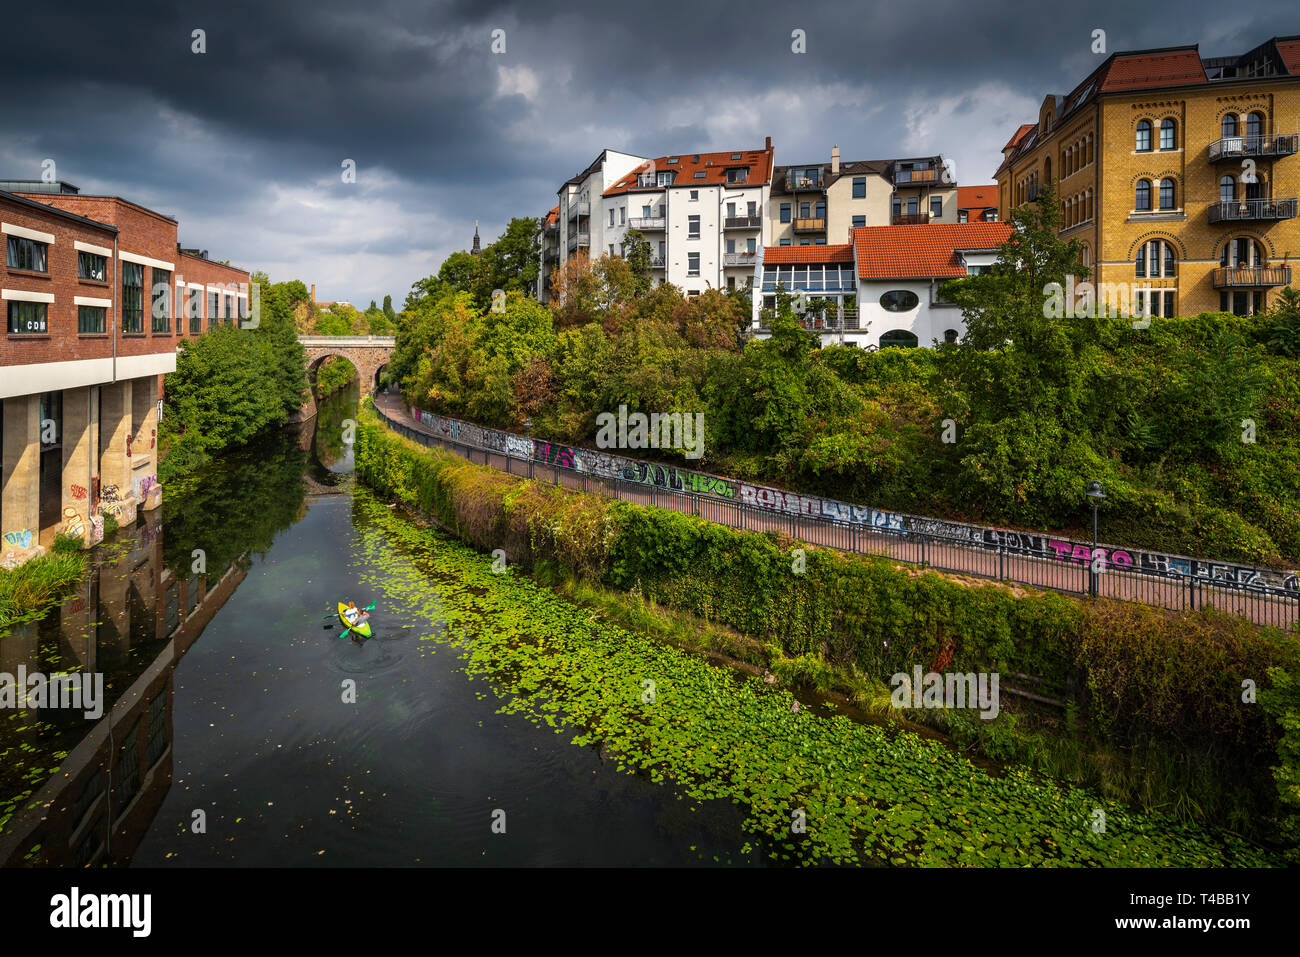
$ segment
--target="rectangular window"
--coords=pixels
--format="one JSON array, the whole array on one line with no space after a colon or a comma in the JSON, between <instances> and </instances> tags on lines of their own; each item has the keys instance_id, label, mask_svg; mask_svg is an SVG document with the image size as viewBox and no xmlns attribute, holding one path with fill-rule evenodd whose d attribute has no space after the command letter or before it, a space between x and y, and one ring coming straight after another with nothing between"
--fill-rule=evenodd
<instances>
[{"instance_id":1,"label":"rectangular window","mask_svg":"<svg viewBox=\"0 0 1300 957\"><path fill-rule=\"evenodd\" d=\"M734 254L736 252L734 239L728 239L726 242L726 252L730 254Z\"/></svg>"},{"instance_id":2,"label":"rectangular window","mask_svg":"<svg viewBox=\"0 0 1300 957\"><path fill-rule=\"evenodd\" d=\"M697 201L699 197L699 190L689 190L689 199L692 201Z\"/></svg>"},{"instance_id":3,"label":"rectangular window","mask_svg":"<svg viewBox=\"0 0 1300 957\"><path fill-rule=\"evenodd\" d=\"M855 177L852 182L852 199L865 198L866 194L866 177Z\"/></svg>"},{"instance_id":4,"label":"rectangular window","mask_svg":"<svg viewBox=\"0 0 1300 957\"><path fill-rule=\"evenodd\" d=\"M815 218L824 219L826 214L826 204L823 202L817 202L815 206Z\"/></svg>"},{"instance_id":5,"label":"rectangular window","mask_svg":"<svg viewBox=\"0 0 1300 957\"><path fill-rule=\"evenodd\" d=\"M700 238L700 215L693 215L688 217L688 238L695 239Z\"/></svg>"},{"instance_id":6,"label":"rectangular window","mask_svg":"<svg viewBox=\"0 0 1300 957\"><path fill-rule=\"evenodd\" d=\"M219 305L219 299L216 291L209 290L207 293L207 309L208 329L214 328L218 321Z\"/></svg>"},{"instance_id":7,"label":"rectangular window","mask_svg":"<svg viewBox=\"0 0 1300 957\"><path fill-rule=\"evenodd\" d=\"M857 215L852 217L852 227L866 227L866 219L865 215Z\"/></svg>"},{"instance_id":8,"label":"rectangular window","mask_svg":"<svg viewBox=\"0 0 1300 957\"><path fill-rule=\"evenodd\" d=\"M234 324L236 315L235 298L234 294L227 294L224 296L225 302L225 314L228 324Z\"/></svg>"},{"instance_id":9,"label":"rectangular window","mask_svg":"<svg viewBox=\"0 0 1300 957\"><path fill-rule=\"evenodd\" d=\"M727 218L736 218L736 204L733 202L727 202L727 210L726 214Z\"/></svg>"},{"instance_id":10,"label":"rectangular window","mask_svg":"<svg viewBox=\"0 0 1300 957\"><path fill-rule=\"evenodd\" d=\"M747 201L747 215L752 218L757 216L757 205L756 201Z\"/></svg>"},{"instance_id":11,"label":"rectangular window","mask_svg":"<svg viewBox=\"0 0 1300 957\"><path fill-rule=\"evenodd\" d=\"M747 246L746 252L753 256L756 252L756 239L752 237L746 240Z\"/></svg>"},{"instance_id":12,"label":"rectangular window","mask_svg":"<svg viewBox=\"0 0 1300 957\"><path fill-rule=\"evenodd\" d=\"M894 216L901 215L902 209L902 204L901 199L894 199L892 202L892 212Z\"/></svg>"},{"instance_id":13,"label":"rectangular window","mask_svg":"<svg viewBox=\"0 0 1300 957\"><path fill-rule=\"evenodd\" d=\"M652 207L649 205L643 205L642 210L642 214L643 218L652 218Z\"/></svg>"},{"instance_id":14,"label":"rectangular window","mask_svg":"<svg viewBox=\"0 0 1300 957\"><path fill-rule=\"evenodd\" d=\"M811 204L808 202L800 202L800 218L810 218L811 214Z\"/></svg>"},{"instance_id":15,"label":"rectangular window","mask_svg":"<svg viewBox=\"0 0 1300 957\"><path fill-rule=\"evenodd\" d=\"M191 288L187 292L187 303L189 319L189 331L191 335L199 335L202 331L202 314L200 290Z\"/></svg>"},{"instance_id":16,"label":"rectangular window","mask_svg":"<svg viewBox=\"0 0 1300 957\"><path fill-rule=\"evenodd\" d=\"M102 307L78 305L78 334L103 334L106 330L106 308Z\"/></svg>"},{"instance_id":17,"label":"rectangular window","mask_svg":"<svg viewBox=\"0 0 1300 957\"><path fill-rule=\"evenodd\" d=\"M611 227L615 225L615 211L612 207L609 211L609 224Z\"/></svg>"},{"instance_id":18,"label":"rectangular window","mask_svg":"<svg viewBox=\"0 0 1300 957\"><path fill-rule=\"evenodd\" d=\"M697 277L700 273L700 255L698 252L688 253L688 275Z\"/></svg>"},{"instance_id":19,"label":"rectangular window","mask_svg":"<svg viewBox=\"0 0 1300 957\"><path fill-rule=\"evenodd\" d=\"M8 304L8 333L12 335L44 335L48 333L47 310L47 303L10 300Z\"/></svg>"},{"instance_id":20,"label":"rectangular window","mask_svg":"<svg viewBox=\"0 0 1300 957\"><path fill-rule=\"evenodd\" d=\"M106 257L86 251L78 251L78 279L101 282L106 282Z\"/></svg>"},{"instance_id":21,"label":"rectangular window","mask_svg":"<svg viewBox=\"0 0 1300 957\"><path fill-rule=\"evenodd\" d=\"M160 269L155 267L151 269L152 275L152 294L151 311L152 321L151 330L155 333L170 333L171 305L171 283L172 275L170 271Z\"/></svg>"},{"instance_id":22,"label":"rectangular window","mask_svg":"<svg viewBox=\"0 0 1300 957\"><path fill-rule=\"evenodd\" d=\"M39 241L15 236L7 236L7 268L44 273L48 271L48 244Z\"/></svg>"},{"instance_id":23,"label":"rectangular window","mask_svg":"<svg viewBox=\"0 0 1300 957\"><path fill-rule=\"evenodd\" d=\"M791 242L790 238L782 238L779 242L779 246L790 246Z\"/></svg>"},{"instance_id":24,"label":"rectangular window","mask_svg":"<svg viewBox=\"0 0 1300 957\"><path fill-rule=\"evenodd\" d=\"M626 222L626 207L619 207L619 217L620 225L624 225Z\"/></svg>"},{"instance_id":25,"label":"rectangular window","mask_svg":"<svg viewBox=\"0 0 1300 957\"><path fill-rule=\"evenodd\" d=\"M122 330L124 334L143 333L144 301L144 266L130 262L121 262L122 280Z\"/></svg>"},{"instance_id":26,"label":"rectangular window","mask_svg":"<svg viewBox=\"0 0 1300 957\"><path fill-rule=\"evenodd\" d=\"M930 202L930 213L933 218L942 218L942 197L931 197Z\"/></svg>"},{"instance_id":27,"label":"rectangular window","mask_svg":"<svg viewBox=\"0 0 1300 957\"><path fill-rule=\"evenodd\" d=\"M792 203L780 203L780 223L791 223Z\"/></svg>"},{"instance_id":28,"label":"rectangular window","mask_svg":"<svg viewBox=\"0 0 1300 957\"><path fill-rule=\"evenodd\" d=\"M968 211L964 210L958 210L958 223L968 223Z\"/></svg>"}]
</instances>

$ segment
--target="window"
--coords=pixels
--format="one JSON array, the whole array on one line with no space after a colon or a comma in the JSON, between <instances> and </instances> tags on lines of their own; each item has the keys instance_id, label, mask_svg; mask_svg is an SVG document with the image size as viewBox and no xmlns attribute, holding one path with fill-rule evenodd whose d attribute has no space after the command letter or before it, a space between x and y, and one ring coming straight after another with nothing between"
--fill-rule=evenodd
<instances>
[{"instance_id":1,"label":"window","mask_svg":"<svg viewBox=\"0 0 1300 957\"><path fill-rule=\"evenodd\" d=\"M609 224L611 227L615 225L615 211L612 207L609 211Z\"/></svg>"},{"instance_id":2,"label":"window","mask_svg":"<svg viewBox=\"0 0 1300 957\"><path fill-rule=\"evenodd\" d=\"M611 243L609 245L609 254L611 257L615 256L615 244Z\"/></svg>"},{"instance_id":3,"label":"window","mask_svg":"<svg viewBox=\"0 0 1300 957\"><path fill-rule=\"evenodd\" d=\"M779 246L791 246L791 238L782 238L779 242Z\"/></svg>"},{"instance_id":4,"label":"window","mask_svg":"<svg viewBox=\"0 0 1300 957\"><path fill-rule=\"evenodd\" d=\"M48 333L47 314L47 303L11 300L8 303L8 334L13 335L44 335Z\"/></svg>"},{"instance_id":5,"label":"window","mask_svg":"<svg viewBox=\"0 0 1300 957\"><path fill-rule=\"evenodd\" d=\"M1149 211L1151 208L1151 184L1149 180L1142 179L1137 183L1135 199L1135 209L1138 211Z\"/></svg>"},{"instance_id":6,"label":"window","mask_svg":"<svg viewBox=\"0 0 1300 957\"><path fill-rule=\"evenodd\" d=\"M101 282L106 282L106 257L94 253L83 251L78 251L78 279Z\"/></svg>"},{"instance_id":7,"label":"window","mask_svg":"<svg viewBox=\"0 0 1300 957\"><path fill-rule=\"evenodd\" d=\"M902 214L902 203L900 199L895 198L892 202L892 214L896 217Z\"/></svg>"},{"instance_id":8,"label":"window","mask_svg":"<svg viewBox=\"0 0 1300 957\"><path fill-rule=\"evenodd\" d=\"M214 328L218 320L218 313L219 309L217 292L211 289L207 293L207 307L208 329Z\"/></svg>"},{"instance_id":9,"label":"window","mask_svg":"<svg viewBox=\"0 0 1300 957\"><path fill-rule=\"evenodd\" d=\"M857 215L852 217L852 227L866 227L866 219L865 215Z\"/></svg>"},{"instance_id":10,"label":"window","mask_svg":"<svg viewBox=\"0 0 1300 957\"><path fill-rule=\"evenodd\" d=\"M1136 131L1136 143L1135 147L1136 151L1151 151L1152 125L1150 121L1144 119L1138 123Z\"/></svg>"},{"instance_id":11,"label":"window","mask_svg":"<svg viewBox=\"0 0 1300 957\"><path fill-rule=\"evenodd\" d=\"M733 184L742 184L747 182L748 168L742 168L738 169L728 170L727 175L727 182Z\"/></svg>"},{"instance_id":12,"label":"window","mask_svg":"<svg viewBox=\"0 0 1300 957\"><path fill-rule=\"evenodd\" d=\"M855 177L852 181L852 198L856 199L861 198L865 198L866 194L866 177Z\"/></svg>"},{"instance_id":13,"label":"window","mask_svg":"<svg viewBox=\"0 0 1300 957\"><path fill-rule=\"evenodd\" d=\"M1175 290L1148 289L1135 291L1134 314L1142 316L1151 316L1169 318L1175 316Z\"/></svg>"},{"instance_id":14,"label":"window","mask_svg":"<svg viewBox=\"0 0 1300 957\"><path fill-rule=\"evenodd\" d=\"M697 201L699 197L699 190L689 190L689 197L690 201Z\"/></svg>"},{"instance_id":15,"label":"window","mask_svg":"<svg viewBox=\"0 0 1300 957\"><path fill-rule=\"evenodd\" d=\"M619 207L619 217L620 225L624 225L626 222L626 207Z\"/></svg>"},{"instance_id":16,"label":"window","mask_svg":"<svg viewBox=\"0 0 1300 957\"><path fill-rule=\"evenodd\" d=\"M1172 244L1159 240L1154 240L1140 245L1135 260L1135 275L1139 278L1175 277L1177 271L1175 253Z\"/></svg>"},{"instance_id":17,"label":"window","mask_svg":"<svg viewBox=\"0 0 1300 957\"><path fill-rule=\"evenodd\" d=\"M1227 138L1236 137L1238 134L1238 119L1235 114L1229 113L1223 116L1221 120L1221 138Z\"/></svg>"},{"instance_id":18,"label":"window","mask_svg":"<svg viewBox=\"0 0 1300 957\"><path fill-rule=\"evenodd\" d=\"M1176 149L1176 121L1171 118L1167 118L1161 121L1160 132L1160 150L1172 150Z\"/></svg>"},{"instance_id":19,"label":"window","mask_svg":"<svg viewBox=\"0 0 1300 957\"><path fill-rule=\"evenodd\" d=\"M189 331L191 335L199 335L202 331L202 315L200 289L190 288L187 295L189 320Z\"/></svg>"},{"instance_id":20,"label":"window","mask_svg":"<svg viewBox=\"0 0 1300 957\"><path fill-rule=\"evenodd\" d=\"M756 238L751 237L746 240L747 247L746 252L751 255L756 254Z\"/></svg>"},{"instance_id":21,"label":"window","mask_svg":"<svg viewBox=\"0 0 1300 957\"><path fill-rule=\"evenodd\" d=\"M121 262L122 280L122 333L127 334L141 334L144 330L143 320L144 312L144 267L137 263Z\"/></svg>"},{"instance_id":22,"label":"window","mask_svg":"<svg viewBox=\"0 0 1300 957\"><path fill-rule=\"evenodd\" d=\"M968 223L968 212L965 210L958 210L958 223Z\"/></svg>"},{"instance_id":23,"label":"window","mask_svg":"<svg viewBox=\"0 0 1300 957\"><path fill-rule=\"evenodd\" d=\"M1163 178L1160 184L1160 208L1163 210L1171 210L1175 208L1175 186L1172 178Z\"/></svg>"},{"instance_id":24,"label":"window","mask_svg":"<svg viewBox=\"0 0 1300 957\"><path fill-rule=\"evenodd\" d=\"M944 339L945 343L956 343L958 339L958 332L954 329L946 329L944 335Z\"/></svg>"},{"instance_id":25,"label":"window","mask_svg":"<svg viewBox=\"0 0 1300 957\"><path fill-rule=\"evenodd\" d=\"M811 204L805 201L800 203L800 218L810 218L811 214Z\"/></svg>"},{"instance_id":26,"label":"window","mask_svg":"<svg viewBox=\"0 0 1300 957\"><path fill-rule=\"evenodd\" d=\"M61 443L63 394L61 390L42 393L40 397L40 409L39 413L42 424L41 446L42 450L59 447Z\"/></svg>"},{"instance_id":27,"label":"window","mask_svg":"<svg viewBox=\"0 0 1300 957\"><path fill-rule=\"evenodd\" d=\"M1231 312L1239 316L1246 316L1264 311L1264 296L1262 291L1252 291L1239 290L1231 293L1225 291L1220 293L1220 312Z\"/></svg>"},{"instance_id":28,"label":"window","mask_svg":"<svg viewBox=\"0 0 1300 957\"><path fill-rule=\"evenodd\" d=\"M171 308L171 272L153 267L152 272L152 304L151 308L152 322L152 333L170 333Z\"/></svg>"},{"instance_id":29,"label":"window","mask_svg":"<svg viewBox=\"0 0 1300 957\"><path fill-rule=\"evenodd\" d=\"M701 179L701 180L706 178L706 170L699 170L694 173L694 179Z\"/></svg>"},{"instance_id":30,"label":"window","mask_svg":"<svg viewBox=\"0 0 1300 957\"><path fill-rule=\"evenodd\" d=\"M908 330L892 330L880 335L880 349L892 347L909 348L916 348L919 344L917 336Z\"/></svg>"},{"instance_id":31,"label":"window","mask_svg":"<svg viewBox=\"0 0 1300 957\"><path fill-rule=\"evenodd\" d=\"M938 218L942 217L942 197L931 197L930 202L930 213L932 217Z\"/></svg>"},{"instance_id":32,"label":"window","mask_svg":"<svg viewBox=\"0 0 1300 957\"><path fill-rule=\"evenodd\" d=\"M1246 129L1246 134L1247 142L1251 148L1257 147L1263 135L1264 117L1262 113L1258 112L1252 112L1247 116Z\"/></svg>"},{"instance_id":33,"label":"window","mask_svg":"<svg viewBox=\"0 0 1300 957\"><path fill-rule=\"evenodd\" d=\"M1221 266L1237 268L1254 267L1262 266L1266 262L1261 244L1251 239L1243 237L1227 241L1222 248L1220 262Z\"/></svg>"},{"instance_id":34,"label":"window","mask_svg":"<svg viewBox=\"0 0 1300 957\"><path fill-rule=\"evenodd\" d=\"M692 239L696 239L700 238L700 215L692 215L688 217L688 238Z\"/></svg>"},{"instance_id":35,"label":"window","mask_svg":"<svg viewBox=\"0 0 1300 957\"><path fill-rule=\"evenodd\" d=\"M780 203L780 223L788 223L791 221L792 203Z\"/></svg>"},{"instance_id":36,"label":"window","mask_svg":"<svg viewBox=\"0 0 1300 957\"><path fill-rule=\"evenodd\" d=\"M1219 198L1221 203L1229 203L1235 200L1236 185L1234 177L1230 175L1224 175L1219 182Z\"/></svg>"},{"instance_id":37,"label":"window","mask_svg":"<svg viewBox=\"0 0 1300 957\"><path fill-rule=\"evenodd\" d=\"M727 210L726 214L727 218L735 218L736 214L736 204L733 202L729 202L727 205Z\"/></svg>"},{"instance_id":38,"label":"window","mask_svg":"<svg viewBox=\"0 0 1300 957\"><path fill-rule=\"evenodd\" d=\"M643 218L652 218L652 207L649 205L643 205L642 210L642 214Z\"/></svg>"},{"instance_id":39,"label":"window","mask_svg":"<svg viewBox=\"0 0 1300 957\"><path fill-rule=\"evenodd\" d=\"M814 217L820 219L825 219L826 213L826 205L824 201L815 203L815 208Z\"/></svg>"},{"instance_id":40,"label":"window","mask_svg":"<svg viewBox=\"0 0 1300 957\"><path fill-rule=\"evenodd\" d=\"M700 253L696 252L692 252L687 254L688 266L688 275L697 277L700 273Z\"/></svg>"},{"instance_id":41,"label":"window","mask_svg":"<svg viewBox=\"0 0 1300 957\"><path fill-rule=\"evenodd\" d=\"M78 334L103 334L106 330L106 308L102 307L78 305Z\"/></svg>"},{"instance_id":42,"label":"window","mask_svg":"<svg viewBox=\"0 0 1300 957\"><path fill-rule=\"evenodd\" d=\"M44 273L48 271L48 244L39 241L15 236L7 236L7 268Z\"/></svg>"},{"instance_id":43,"label":"window","mask_svg":"<svg viewBox=\"0 0 1300 957\"><path fill-rule=\"evenodd\" d=\"M895 312L906 312L916 308L919 303L919 298L916 293L908 290L891 290L882 294L879 300L880 304L886 311Z\"/></svg>"}]
</instances>

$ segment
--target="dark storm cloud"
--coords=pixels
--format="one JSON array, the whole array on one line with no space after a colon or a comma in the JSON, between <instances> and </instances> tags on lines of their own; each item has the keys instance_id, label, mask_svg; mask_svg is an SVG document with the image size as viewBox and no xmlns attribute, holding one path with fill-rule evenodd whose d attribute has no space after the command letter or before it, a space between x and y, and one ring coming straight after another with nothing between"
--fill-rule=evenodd
<instances>
[{"instance_id":1,"label":"dark storm cloud","mask_svg":"<svg viewBox=\"0 0 1300 957\"><path fill-rule=\"evenodd\" d=\"M822 160L836 142L846 158L888 157L925 149L956 157L960 182L988 182L1005 137L1033 114L1046 91L1064 93L1101 59L1089 49L1094 28L1106 29L1109 50L1200 43L1206 56L1241 52L1273 35L1300 32L1293 5L1274 2L1228 7L1210 0L1154 5L1113 2L1062 10L1027 4L803 2L762 7L706 0L676 7L598 3L327 1L318 3L100 4L23 5L6 11L0 50L7 99L0 120L0 176L36 176L44 157L57 159L59 176L89 188L115 191L180 218L182 239L239 262L321 283L323 296L365 302L391 291L399 301L410 283L468 241L476 218L489 241L512 215L537 215L554 203L555 188L606 147L644 154L757 146L772 134L779 162ZM207 54L191 54L191 30L206 30ZM342 160L356 160L357 184L340 182ZM492 30L505 30L506 54L491 54ZM806 54L790 52L794 29L806 31Z\"/></svg>"}]
</instances>

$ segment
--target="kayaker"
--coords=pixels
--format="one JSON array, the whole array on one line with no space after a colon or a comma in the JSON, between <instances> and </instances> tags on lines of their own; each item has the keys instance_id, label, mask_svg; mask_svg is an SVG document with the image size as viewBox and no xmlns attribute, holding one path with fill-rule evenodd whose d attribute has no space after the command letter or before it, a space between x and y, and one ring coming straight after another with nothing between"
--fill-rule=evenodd
<instances>
[{"instance_id":1,"label":"kayaker","mask_svg":"<svg viewBox=\"0 0 1300 957\"><path fill-rule=\"evenodd\" d=\"M351 627L355 628L365 623L369 618L368 614L358 609L354 602L349 601L348 606L344 611L344 616Z\"/></svg>"}]
</instances>

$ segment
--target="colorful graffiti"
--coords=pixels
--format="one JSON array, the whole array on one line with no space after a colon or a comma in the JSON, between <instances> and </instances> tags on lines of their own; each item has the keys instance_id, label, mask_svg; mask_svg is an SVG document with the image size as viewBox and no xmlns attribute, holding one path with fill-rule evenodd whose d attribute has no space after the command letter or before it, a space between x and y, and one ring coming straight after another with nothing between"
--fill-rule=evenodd
<instances>
[{"instance_id":1,"label":"colorful graffiti","mask_svg":"<svg viewBox=\"0 0 1300 957\"><path fill-rule=\"evenodd\" d=\"M142 506L149 506L153 504L153 498L161 495L161 487L157 480L156 475L150 474L133 480L133 491L138 502Z\"/></svg>"},{"instance_id":2,"label":"colorful graffiti","mask_svg":"<svg viewBox=\"0 0 1300 957\"><path fill-rule=\"evenodd\" d=\"M84 519L73 507L69 506L63 509L63 533L76 538L84 538L86 531Z\"/></svg>"},{"instance_id":3,"label":"colorful graffiti","mask_svg":"<svg viewBox=\"0 0 1300 957\"><path fill-rule=\"evenodd\" d=\"M119 494L118 485L105 485L100 491L100 515L110 515L120 521L123 517L123 509Z\"/></svg>"},{"instance_id":4,"label":"colorful graffiti","mask_svg":"<svg viewBox=\"0 0 1300 957\"><path fill-rule=\"evenodd\" d=\"M32 529L8 531L3 534L3 540L8 546L19 548L24 550L30 548L33 540L34 533Z\"/></svg>"},{"instance_id":5,"label":"colorful graffiti","mask_svg":"<svg viewBox=\"0 0 1300 957\"><path fill-rule=\"evenodd\" d=\"M103 541L104 533L104 521L102 517L97 515L92 515L90 520L91 522L91 529L90 544L94 545Z\"/></svg>"},{"instance_id":6,"label":"colorful graffiti","mask_svg":"<svg viewBox=\"0 0 1300 957\"><path fill-rule=\"evenodd\" d=\"M1102 558L1104 568L1240 585L1279 588L1300 594L1300 572L1286 572L1098 544L1094 546L1035 533L915 516L796 493L595 451L565 446L492 430L411 408L412 417L439 435L520 458L686 494L710 494L764 510L907 535L928 536L951 544L1080 565Z\"/></svg>"},{"instance_id":7,"label":"colorful graffiti","mask_svg":"<svg viewBox=\"0 0 1300 957\"><path fill-rule=\"evenodd\" d=\"M70 485L69 490L72 497L77 500L84 500L87 495L87 489L77 484L74 483Z\"/></svg>"}]
</instances>

